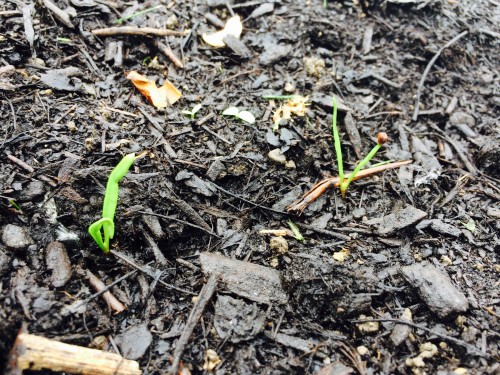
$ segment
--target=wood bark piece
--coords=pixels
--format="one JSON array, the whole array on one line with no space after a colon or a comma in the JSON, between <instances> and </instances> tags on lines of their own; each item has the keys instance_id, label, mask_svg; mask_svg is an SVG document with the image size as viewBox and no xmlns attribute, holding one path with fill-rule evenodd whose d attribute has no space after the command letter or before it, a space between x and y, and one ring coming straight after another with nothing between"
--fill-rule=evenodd
<instances>
[{"instance_id":1,"label":"wood bark piece","mask_svg":"<svg viewBox=\"0 0 500 375\"><path fill-rule=\"evenodd\" d=\"M204 252L200 254L200 260L203 272L208 275L218 275L222 283L225 284L226 289L240 296L256 302L268 304L274 303L283 304L288 301L288 297L282 286L279 272L270 268L242 261L227 258L221 255Z\"/></svg>"},{"instance_id":2,"label":"wood bark piece","mask_svg":"<svg viewBox=\"0 0 500 375\"><path fill-rule=\"evenodd\" d=\"M13 348L10 353L9 364L6 374L16 375L21 374L23 370L47 370L77 374L96 375L140 375L141 373L138 362L125 359L117 354L87 348L64 343L38 336L26 333L20 333L17 337Z\"/></svg>"},{"instance_id":3,"label":"wood bark piece","mask_svg":"<svg viewBox=\"0 0 500 375\"><path fill-rule=\"evenodd\" d=\"M190 30L181 31L177 31L165 29L159 29L148 27L122 26L112 27L92 30L92 33L97 36L108 37L108 36L125 35L135 35L146 36L150 35L163 36L184 36L188 34Z\"/></svg>"}]
</instances>

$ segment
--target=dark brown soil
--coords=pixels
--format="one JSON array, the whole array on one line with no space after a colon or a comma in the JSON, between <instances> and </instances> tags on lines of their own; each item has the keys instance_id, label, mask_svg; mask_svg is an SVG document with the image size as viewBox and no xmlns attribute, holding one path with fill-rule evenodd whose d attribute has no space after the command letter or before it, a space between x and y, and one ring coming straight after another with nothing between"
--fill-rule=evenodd
<instances>
[{"instance_id":1,"label":"dark brown soil","mask_svg":"<svg viewBox=\"0 0 500 375\"><path fill-rule=\"evenodd\" d=\"M214 350L221 360L213 372L220 374L425 374L491 374L499 372L500 263L499 42L500 6L493 0L436 1L327 1L326 9L321 1L157 1L59 0L55 3L74 25L73 29L40 1L28 5L18 0L0 0L0 233L0 368L4 368L8 353L23 321L30 333L81 346L93 346L138 360L143 373L166 373L195 301L210 272L200 261L200 253L207 252L267 267L254 272L279 272L280 281L264 291L248 271L238 280L219 273L217 287L181 354L181 368L194 374L203 373L207 350ZM331 130L333 94L342 101L339 117L345 168L349 171L374 145L377 132L386 131L390 140L373 161L413 159L412 164L352 183L344 200L336 189L329 190L300 215L285 212L285 207L318 181L338 174ZM107 175L126 153L147 151L121 182L111 254L103 254L87 232L88 225L100 218ZM156 110L125 77L133 69L162 84L167 77L184 95L167 110ZM184 36L93 36L92 30L116 25L117 18L160 5L156 10L127 20L123 25L192 31ZM262 99L265 94L309 96L307 115L280 122L279 132L273 132L273 113L282 101ZM233 12L244 19L242 37L220 50L206 45L200 35L217 30ZM287 237L288 251L276 254L260 230L287 228L288 219L299 225L305 241ZM127 309L114 314L101 297L87 298L96 292L89 283L89 271L108 285L128 274L110 290ZM256 118L254 125L220 114L230 105L250 111ZM185 66L181 69L160 51L158 41L168 45ZM278 147L295 166L273 162L267 154ZM181 113L200 103L204 105L193 120ZM115 254L131 258L142 270L137 270ZM348 132L354 126L360 134L361 144ZM75 301L86 301L81 309L70 310ZM254 296L238 290L250 285Z\"/></svg>"}]
</instances>

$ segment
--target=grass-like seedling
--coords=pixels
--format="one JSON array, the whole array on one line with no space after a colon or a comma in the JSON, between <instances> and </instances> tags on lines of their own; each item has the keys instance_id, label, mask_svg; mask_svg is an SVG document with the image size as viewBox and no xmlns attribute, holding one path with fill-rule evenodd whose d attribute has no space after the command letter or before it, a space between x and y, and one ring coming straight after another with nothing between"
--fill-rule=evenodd
<instances>
[{"instance_id":1,"label":"grass-like seedling","mask_svg":"<svg viewBox=\"0 0 500 375\"><path fill-rule=\"evenodd\" d=\"M241 111L236 107L233 106L226 109L222 112L222 115L229 116L234 116L234 117L246 122L250 124L252 124L255 122L255 118L253 114L248 111Z\"/></svg>"},{"instance_id":2,"label":"grass-like seedling","mask_svg":"<svg viewBox=\"0 0 500 375\"><path fill-rule=\"evenodd\" d=\"M186 115L190 117L192 121L193 120L194 120L196 113L202 108L202 104L196 104L190 111L188 110L182 110L181 113Z\"/></svg>"},{"instance_id":3,"label":"grass-like seedling","mask_svg":"<svg viewBox=\"0 0 500 375\"><path fill-rule=\"evenodd\" d=\"M339 187L342 195L344 198L348 187L352 181L368 177L386 170L397 168L412 162L412 160L408 160L393 162L385 162L379 163L367 169L362 170L365 165L372 159L381 147L387 140L387 134L383 133L379 133L377 139L377 145L371 151L357 166L353 172L351 172L347 178L345 178L343 164L340 137L338 131L336 122L337 118L337 101L333 96L333 110L332 129L337 160L338 170L338 177L329 177L319 182L315 185L299 199L287 207L287 211L295 211L302 212L306 207L317 199L329 189Z\"/></svg>"},{"instance_id":4,"label":"grass-like seedling","mask_svg":"<svg viewBox=\"0 0 500 375\"><path fill-rule=\"evenodd\" d=\"M121 179L126 175L136 158L135 154L132 153L125 156L112 171L108 179L103 205L102 214L102 218L89 226L88 231L89 233L99 246L105 253L109 253L109 242L114 236L114 215L117 207L119 187L118 184Z\"/></svg>"},{"instance_id":5,"label":"grass-like seedling","mask_svg":"<svg viewBox=\"0 0 500 375\"><path fill-rule=\"evenodd\" d=\"M121 18L116 20L114 23L119 25L126 21L135 17L141 15L154 11L162 7L164 5L159 5L149 8L143 10Z\"/></svg>"},{"instance_id":6,"label":"grass-like seedling","mask_svg":"<svg viewBox=\"0 0 500 375\"><path fill-rule=\"evenodd\" d=\"M334 141L334 147L336 152L341 194L344 198L348 187L362 169L375 155L379 150L383 144L387 142L388 138L387 134L382 132L377 134L377 143L370 152L357 166L350 174L347 179L344 178L344 174L342 154L340 138L337 126L337 102L335 96L332 96L333 100L333 110L332 129Z\"/></svg>"},{"instance_id":7,"label":"grass-like seedling","mask_svg":"<svg viewBox=\"0 0 500 375\"><path fill-rule=\"evenodd\" d=\"M304 238L296 224L289 220L287 223L289 226L293 234L295 239L299 241L304 241Z\"/></svg>"}]
</instances>

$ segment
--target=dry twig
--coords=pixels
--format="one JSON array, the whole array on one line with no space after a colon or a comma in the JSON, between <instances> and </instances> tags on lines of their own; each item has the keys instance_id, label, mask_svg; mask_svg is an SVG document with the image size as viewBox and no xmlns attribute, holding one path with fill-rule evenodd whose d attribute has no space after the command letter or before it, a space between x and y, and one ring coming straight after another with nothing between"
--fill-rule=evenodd
<instances>
[{"instance_id":1,"label":"dry twig","mask_svg":"<svg viewBox=\"0 0 500 375\"><path fill-rule=\"evenodd\" d=\"M123 26L116 27L112 27L92 30L92 33L97 36L107 37L111 36L124 35L134 35L147 36L151 35L160 36L184 36L188 34L190 30L181 31L177 31L165 29L160 29L148 27Z\"/></svg>"}]
</instances>

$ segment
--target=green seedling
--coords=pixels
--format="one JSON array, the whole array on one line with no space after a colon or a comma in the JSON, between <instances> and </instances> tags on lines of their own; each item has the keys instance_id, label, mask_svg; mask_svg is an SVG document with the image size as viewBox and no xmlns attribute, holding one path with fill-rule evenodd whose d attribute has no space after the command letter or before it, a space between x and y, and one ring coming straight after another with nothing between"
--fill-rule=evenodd
<instances>
[{"instance_id":1,"label":"green seedling","mask_svg":"<svg viewBox=\"0 0 500 375\"><path fill-rule=\"evenodd\" d=\"M102 218L89 226L88 231L89 233L99 246L105 253L109 253L109 242L114 236L114 217L117 205L119 188L118 184L121 179L126 175L136 158L135 154L132 153L125 156L112 171L108 179L103 205L102 214ZM102 235L104 233L104 241Z\"/></svg>"},{"instance_id":2,"label":"green seedling","mask_svg":"<svg viewBox=\"0 0 500 375\"><path fill-rule=\"evenodd\" d=\"M299 241L304 241L304 238L296 224L289 220L287 223L289 226L293 234L295 239Z\"/></svg>"},{"instance_id":3,"label":"green seedling","mask_svg":"<svg viewBox=\"0 0 500 375\"><path fill-rule=\"evenodd\" d=\"M63 37L57 37L56 40L56 42L63 44L72 44L73 41L71 39Z\"/></svg>"},{"instance_id":4,"label":"green seedling","mask_svg":"<svg viewBox=\"0 0 500 375\"><path fill-rule=\"evenodd\" d=\"M377 134L377 143L370 152L357 166L354 171L350 173L347 179L344 178L344 173L342 155L340 139L339 133L337 127L337 102L335 97L333 95L333 110L332 129L334 141L334 147L336 152L341 194L344 198L348 187L353 180L356 176L368 162L372 159L382 146L384 144L387 142L388 138L387 134L382 132Z\"/></svg>"},{"instance_id":5,"label":"green seedling","mask_svg":"<svg viewBox=\"0 0 500 375\"><path fill-rule=\"evenodd\" d=\"M17 211L22 212L22 209L21 208L14 199L9 199L9 204L14 207Z\"/></svg>"},{"instance_id":6,"label":"green seedling","mask_svg":"<svg viewBox=\"0 0 500 375\"><path fill-rule=\"evenodd\" d=\"M190 116L191 120L194 120L195 118L196 113L202 108L202 104L196 104L190 111L188 110L182 110L181 113L186 115L189 116Z\"/></svg>"},{"instance_id":7,"label":"green seedling","mask_svg":"<svg viewBox=\"0 0 500 375\"><path fill-rule=\"evenodd\" d=\"M268 100L286 100L293 99L298 97L302 97L299 95L263 95L262 98Z\"/></svg>"},{"instance_id":8,"label":"green seedling","mask_svg":"<svg viewBox=\"0 0 500 375\"><path fill-rule=\"evenodd\" d=\"M253 114L248 111L241 111L236 107L229 107L222 112L222 115L227 116L234 116L234 117L246 122L250 124L252 124L255 122L255 118Z\"/></svg>"},{"instance_id":9,"label":"green seedling","mask_svg":"<svg viewBox=\"0 0 500 375\"><path fill-rule=\"evenodd\" d=\"M116 20L114 23L117 24L121 24L126 21L137 16L151 12L156 10L162 7L162 5L159 5L149 8L143 10L132 14L121 18Z\"/></svg>"}]
</instances>

